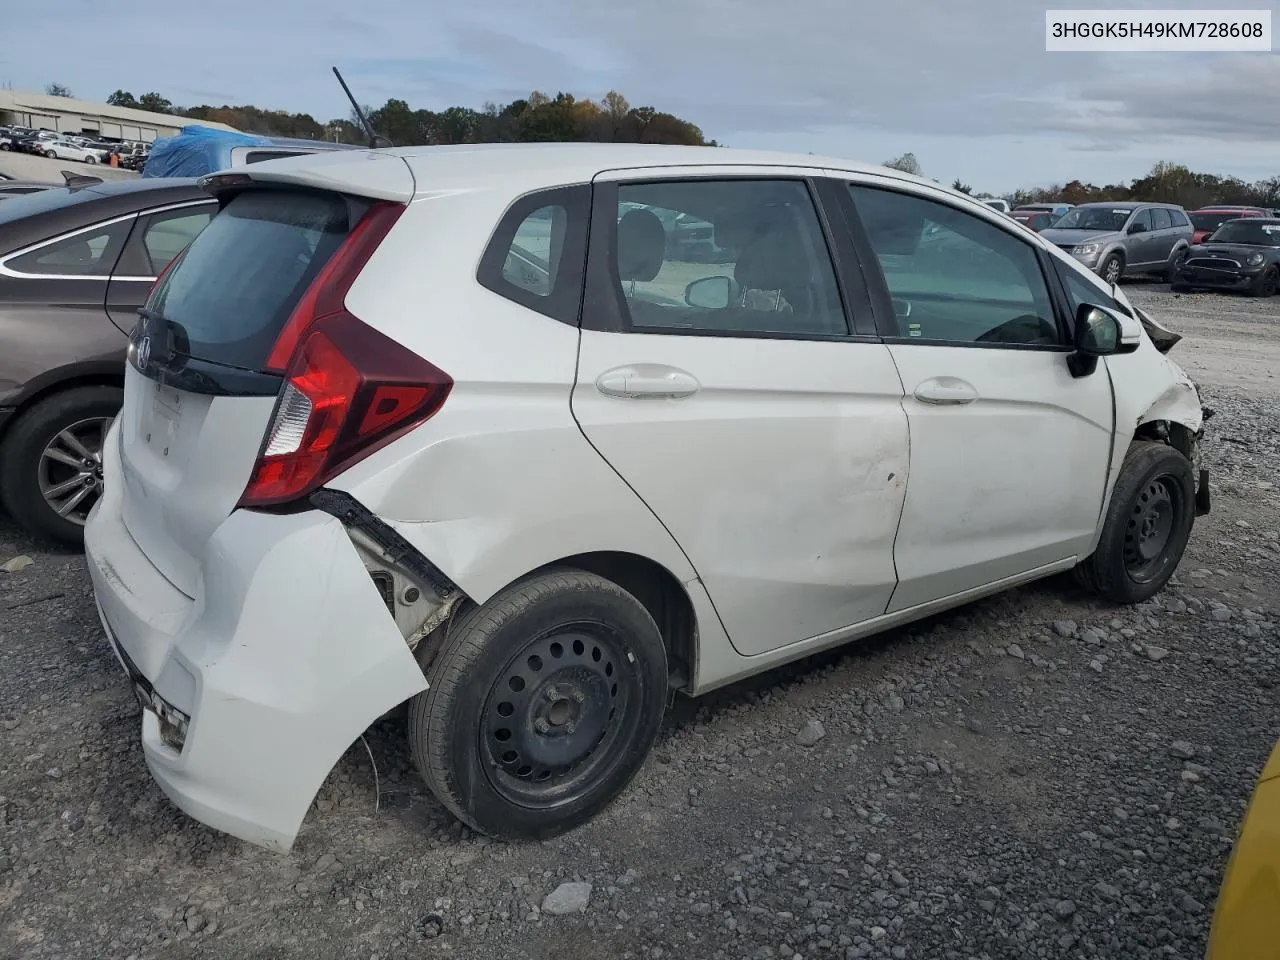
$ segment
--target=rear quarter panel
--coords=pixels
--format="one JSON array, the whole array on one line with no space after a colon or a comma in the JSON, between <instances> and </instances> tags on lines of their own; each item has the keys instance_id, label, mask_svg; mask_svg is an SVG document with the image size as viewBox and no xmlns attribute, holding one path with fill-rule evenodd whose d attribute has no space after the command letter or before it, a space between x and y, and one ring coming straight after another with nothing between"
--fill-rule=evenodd
<instances>
[{"instance_id":1,"label":"rear quarter panel","mask_svg":"<svg viewBox=\"0 0 1280 960\"><path fill-rule=\"evenodd\" d=\"M455 384L444 406L431 420L345 472L328 486L347 491L395 527L478 603L521 576L554 561L583 552L620 551L638 554L662 565L684 584L694 580L694 571L665 528L586 440L571 413L570 396L575 379L579 338L578 329L527 309L481 287L475 278L482 252L509 202L527 190L517 181L497 187L420 193L365 268L346 298L350 312L449 373Z\"/></svg>"}]
</instances>

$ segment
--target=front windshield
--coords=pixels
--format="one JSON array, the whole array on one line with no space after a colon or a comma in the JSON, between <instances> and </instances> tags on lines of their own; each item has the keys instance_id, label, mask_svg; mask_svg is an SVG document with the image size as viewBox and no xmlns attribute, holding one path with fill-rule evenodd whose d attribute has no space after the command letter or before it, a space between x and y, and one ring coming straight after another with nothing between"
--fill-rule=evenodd
<instances>
[{"instance_id":1,"label":"front windshield","mask_svg":"<svg viewBox=\"0 0 1280 960\"><path fill-rule=\"evenodd\" d=\"M1209 238L1208 243L1226 243L1276 247L1280 245L1280 221L1262 221L1251 219L1237 219L1226 222Z\"/></svg>"},{"instance_id":2,"label":"front windshield","mask_svg":"<svg viewBox=\"0 0 1280 960\"><path fill-rule=\"evenodd\" d=\"M1122 229L1132 212L1132 208L1114 207L1077 207L1067 212L1054 225L1054 229L1097 230L1117 231Z\"/></svg>"}]
</instances>

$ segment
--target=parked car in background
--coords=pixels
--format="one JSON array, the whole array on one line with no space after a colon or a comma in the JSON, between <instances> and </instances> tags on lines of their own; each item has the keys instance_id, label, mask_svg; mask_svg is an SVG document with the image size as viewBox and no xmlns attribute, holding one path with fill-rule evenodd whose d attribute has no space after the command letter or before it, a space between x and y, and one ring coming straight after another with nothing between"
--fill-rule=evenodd
<instances>
[{"instance_id":1,"label":"parked car in background","mask_svg":"<svg viewBox=\"0 0 1280 960\"><path fill-rule=\"evenodd\" d=\"M1158 275L1171 280L1191 244L1193 228L1184 209L1172 204L1095 202L1079 205L1066 212L1053 226L1042 231L1041 236L1070 254L1109 283L1117 283L1123 276Z\"/></svg>"},{"instance_id":2,"label":"parked car in background","mask_svg":"<svg viewBox=\"0 0 1280 960\"><path fill-rule=\"evenodd\" d=\"M1198 209L1189 213L1194 229L1192 244L1199 244L1225 222L1234 219L1256 217L1271 217L1271 213L1263 208L1241 207L1226 207L1212 206Z\"/></svg>"},{"instance_id":3,"label":"parked car in background","mask_svg":"<svg viewBox=\"0 0 1280 960\"><path fill-rule=\"evenodd\" d=\"M0 199L7 199L18 196L22 196L47 190L62 185L56 182L36 181L21 181L10 178L0 178Z\"/></svg>"},{"instance_id":4,"label":"parked car in background","mask_svg":"<svg viewBox=\"0 0 1280 960\"><path fill-rule=\"evenodd\" d=\"M102 162L102 156L100 151L81 146L66 140L54 140L44 142L43 154L50 159L65 159L91 164Z\"/></svg>"},{"instance_id":5,"label":"parked car in background","mask_svg":"<svg viewBox=\"0 0 1280 960\"><path fill-rule=\"evenodd\" d=\"M1247 217L1229 220L1223 223L1200 244L1192 246L1185 261L1180 265L1171 283L1171 289L1177 292L1200 289L1234 290L1246 292L1258 297L1270 297L1280 291L1280 218Z\"/></svg>"},{"instance_id":6,"label":"parked car in background","mask_svg":"<svg viewBox=\"0 0 1280 960\"><path fill-rule=\"evenodd\" d=\"M1013 219L1034 232L1039 232L1051 226L1059 219L1059 215L1043 210L1015 209L1008 215Z\"/></svg>"},{"instance_id":7,"label":"parked car in background","mask_svg":"<svg viewBox=\"0 0 1280 960\"><path fill-rule=\"evenodd\" d=\"M659 730L669 691L704 692L796 658L1057 572L1080 568L1082 582L1117 604L1146 601L1173 576L1208 491L1196 466L1203 414L1194 383L1157 348L1140 311L1039 236L948 189L846 161L725 149L613 144L524 144L367 151L277 159L206 178L220 211L154 288L131 340L123 406L104 443L104 491L85 528L86 558L105 631L143 704L142 755L167 796L194 817L251 842L286 851L333 764L373 720L407 699L413 760L443 805L478 831L505 837L549 837L594 817L637 773ZM722 261L674 261L660 210L712 224Z\"/></svg>"},{"instance_id":8,"label":"parked car in background","mask_svg":"<svg viewBox=\"0 0 1280 960\"><path fill-rule=\"evenodd\" d=\"M1051 213L1056 216L1060 216L1073 208L1073 204L1058 202L1047 202L1045 203L1035 203L1018 205L1014 208L1014 212L1021 211L1042 211Z\"/></svg>"},{"instance_id":9,"label":"parked car in background","mask_svg":"<svg viewBox=\"0 0 1280 960\"><path fill-rule=\"evenodd\" d=\"M983 203L1001 212L1006 213L1010 212L1010 206L1008 202L1002 199L994 198L988 198L981 201Z\"/></svg>"},{"instance_id":10,"label":"parked car in background","mask_svg":"<svg viewBox=\"0 0 1280 960\"><path fill-rule=\"evenodd\" d=\"M52 187L33 194L0 201L0 342L6 346L0 360L0 498L13 518L36 534L71 544L79 541L85 516L101 491L101 439L120 405L127 335L155 278L212 216L215 202L192 181L95 180L76 186Z\"/></svg>"}]
</instances>

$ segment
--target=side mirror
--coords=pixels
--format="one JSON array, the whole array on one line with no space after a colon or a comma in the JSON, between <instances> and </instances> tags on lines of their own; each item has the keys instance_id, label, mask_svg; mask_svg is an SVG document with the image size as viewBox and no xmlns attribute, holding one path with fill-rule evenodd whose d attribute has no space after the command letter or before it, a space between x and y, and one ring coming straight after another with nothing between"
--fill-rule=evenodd
<instances>
[{"instance_id":1,"label":"side mirror","mask_svg":"<svg viewBox=\"0 0 1280 960\"><path fill-rule=\"evenodd\" d=\"M733 281L729 276L712 276L698 279L688 284L685 291L685 304L703 309L725 309L731 304Z\"/></svg>"},{"instance_id":2,"label":"side mirror","mask_svg":"<svg viewBox=\"0 0 1280 960\"><path fill-rule=\"evenodd\" d=\"M1075 326L1075 350L1078 357L1093 358L1116 354L1132 353L1140 347L1143 335L1143 325L1141 320L1114 309L1085 303L1077 310Z\"/></svg>"},{"instance_id":3,"label":"side mirror","mask_svg":"<svg viewBox=\"0 0 1280 960\"><path fill-rule=\"evenodd\" d=\"M1140 233L1146 231L1146 227L1140 223L1131 223L1125 232L1130 235Z\"/></svg>"},{"instance_id":4,"label":"side mirror","mask_svg":"<svg viewBox=\"0 0 1280 960\"><path fill-rule=\"evenodd\" d=\"M1116 353L1120 342L1120 325L1117 317L1104 308L1088 304L1082 304L1077 311L1075 327L1074 346L1077 353L1089 357L1105 356Z\"/></svg>"}]
</instances>

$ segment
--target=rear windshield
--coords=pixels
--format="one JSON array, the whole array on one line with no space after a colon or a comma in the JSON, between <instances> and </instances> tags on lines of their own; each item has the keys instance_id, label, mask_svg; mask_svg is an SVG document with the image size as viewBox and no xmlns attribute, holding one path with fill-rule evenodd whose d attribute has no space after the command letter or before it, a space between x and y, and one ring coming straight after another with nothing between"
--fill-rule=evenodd
<instances>
[{"instance_id":1,"label":"rear windshield","mask_svg":"<svg viewBox=\"0 0 1280 960\"><path fill-rule=\"evenodd\" d=\"M349 204L338 195L279 191L248 191L233 198L198 235L152 296L146 308L178 327L178 344L193 357L246 369L261 369L291 311L314 278L349 233Z\"/></svg>"},{"instance_id":2,"label":"rear windshield","mask_svg":"<svg viewBox=\"0 0 1280 960\"><path fill-rule=\"evenodd\" d=\"M1246 215L1239 212L1227 211L1223 212L1195 213L1189 215L1196 230L1215 230L1226 221L1238 218Z\"/></svg>"}]
</instances>

